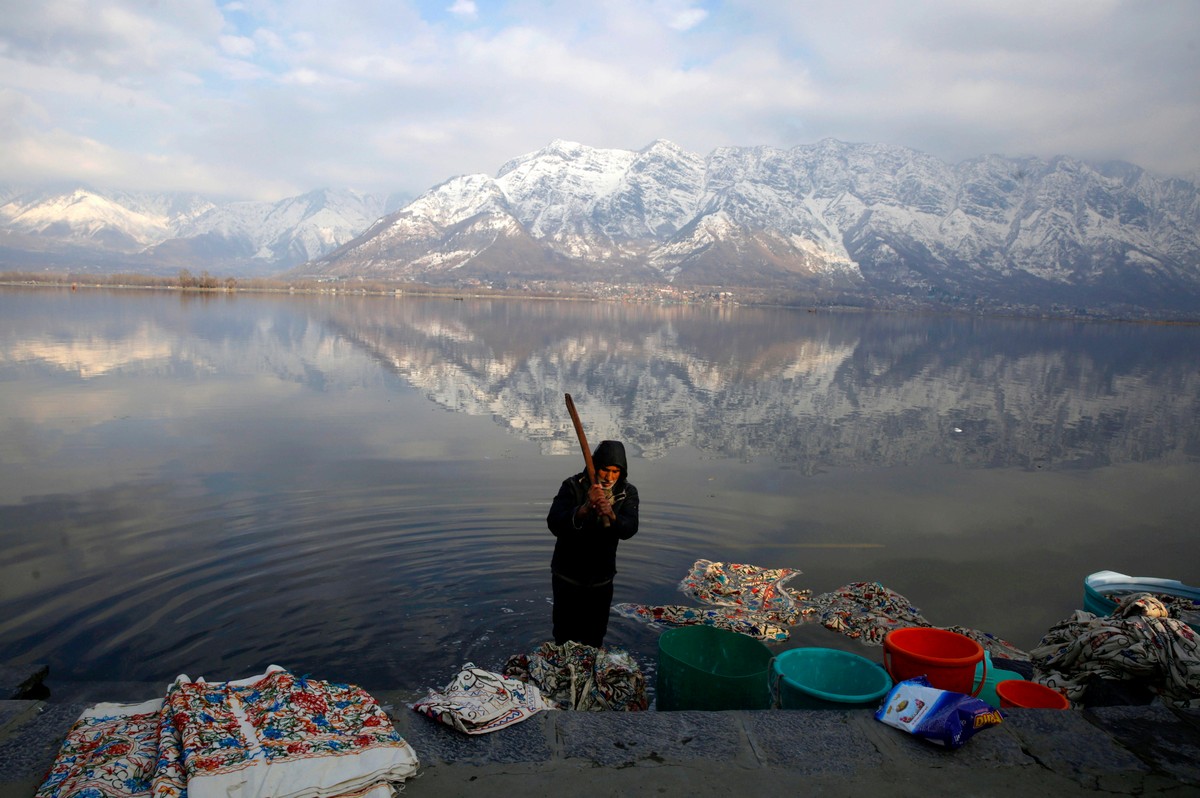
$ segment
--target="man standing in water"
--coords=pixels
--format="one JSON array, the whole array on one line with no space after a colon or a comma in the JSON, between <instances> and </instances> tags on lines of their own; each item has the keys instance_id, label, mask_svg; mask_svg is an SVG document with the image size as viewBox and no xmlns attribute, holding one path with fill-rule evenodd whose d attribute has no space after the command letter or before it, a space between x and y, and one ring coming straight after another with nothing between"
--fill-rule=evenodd
<instances>
[{"instance_id":1,"label":"man standing in water","mask_svg":"<svg viewBox=\"0 0 1200 798\"><path fill-rule=\"evenodd\" d=\"M586 470L563 481L547 516L547 526L556 538L552 561L553 615L553 633L556 645L571 641L601 648L606 633L613 594L616 550L620 541L630 539L638 530L638 492L627 480L628 468L623 443L606 439L598 445L592 457L597 484L590 485Z\"/></svg>"}]
</instances>

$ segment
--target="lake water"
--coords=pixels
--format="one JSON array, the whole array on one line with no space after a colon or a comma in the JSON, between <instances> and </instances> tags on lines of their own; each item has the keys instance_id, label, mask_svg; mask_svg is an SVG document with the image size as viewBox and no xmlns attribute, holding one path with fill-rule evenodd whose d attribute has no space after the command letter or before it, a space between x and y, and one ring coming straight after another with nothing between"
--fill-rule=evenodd
<instances>
[{"instance_id":1,"label":"lake water","mask_svg":"<svg viewBox=\"0 0 1200 798\"><path fill-rule=\"evenodd\" d=\"M1050 626L1082 605L1082 578L1102 568L1200 583L1200 328L551 301L274 295L0 288L0 662L49 664L54 680L168 681L180 673L217 679L249 676L270 664L374 689L420 690L445 683L466 660L492 668L550 638L550 549L544 516L561 480L583 467L562 395L572 393L591 441L619 437L631 452L630 478L642 494L642 532L619 548L616 602L691 603L675 587L696 558L802 569L791 585L822 593L851 581L876 580L908 597L933 623L986 629L1030 649ZM652 673L658 631L614 617L607 643L627 647ZM806 624L778 648L817 644L880 655L834 632Z\"/></svg>"}]
</instances>

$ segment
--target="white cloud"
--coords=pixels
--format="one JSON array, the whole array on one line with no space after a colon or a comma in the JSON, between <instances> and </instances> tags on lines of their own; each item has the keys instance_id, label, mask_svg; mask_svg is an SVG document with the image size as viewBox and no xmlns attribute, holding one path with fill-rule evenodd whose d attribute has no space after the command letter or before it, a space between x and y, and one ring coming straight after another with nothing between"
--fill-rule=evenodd
<instances>
[{"instance_id":1,"label":"white cloud","mask_svg":"<svg viewBox=\"0 0 1200 798\"><path fill-rule=\"evenodd\" d=\"M1194 41L1200 5L1189 0L1161 0L1152 4L1102 0L1070 5L1030 0L913 0L905 3L772 0L620 0L586 5L567 0L510 0L481 9L469 0L407 2L282 0L185 0L152 6L136 0L55 0L10 5L0 30L0 103L16 111L0 125L0 145L18 143L0 155L0 181L78 167L125 180L173 181L181 188L219 185L254 196L331 185L416 193L455 174L493 171L506 160L562 137L597 146L637 148L662 137L704 154L720 144L792 146L828 137L909 145L951 161L987 152L1122 158L1165 172L1196 173L1200 163L1194 132L1200 125L1200 53Z\"/></svg>"},{"instance_id":2,"label":"white cloud","mask_svg":"<svg viewBox=\"0 0 1200 798\"><path fill-rule=\"evenodd\" d=\"M257 50L257 46L253 38L238 36L223 35L219 37L221 49L227 54L242 58L247 58L253 56Z\"/></svg>"},{"instance_id":3,"label":"white cloud","mask_svg":"<svg viewBox=\"0 0 1200 798\"><path fill-rule=\"evenodd\" d=\"M704 21L708 17L708 12L702 9L695 9L693 8L680 11L672 15L668 24L672 28L677 30L684 31L689 30Z\"/></svg>"},{"instance_id":4,"label":"white cloud","mask_svg":"<svg viewBox=\"0 0 1200 798\"><path fill-rule=\"evenodd\" d=\"M478 9L476 3L471 0L456 0L447 10L453 15L470 20L476 19L478 15Z\"/></svg>"},{"instance_id":5,"label":"white cloud","mask_svg":"<svg viewBox=\"0 0 1200 798\"><path fill-rule=\"evenodd\" d=\"M261 46L264 50L272 52L278 52L286 50L286 46L283 40L276 32L266 29L260 28L254 32L253 37L257 45ZM311 46L311 41L303 43L307 46Z\"/></svg>"},{"instance_id":6,"label":"white cloud","mask_svg":"<svg viewBox=\"0 0 1200 798\"><path fill-rule=\"evenodd\" d=\"M687 31L702 23L708 16L708 11L694 3L678 0L657 0L656 5L667 26L678 31Z\"/></svg>"}]
</instances>

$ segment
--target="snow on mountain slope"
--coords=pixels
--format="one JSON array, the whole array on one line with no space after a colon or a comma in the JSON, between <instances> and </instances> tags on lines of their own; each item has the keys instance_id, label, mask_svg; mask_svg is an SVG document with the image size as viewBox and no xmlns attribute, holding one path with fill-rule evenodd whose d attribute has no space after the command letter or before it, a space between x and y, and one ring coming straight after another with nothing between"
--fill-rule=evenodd
<instances>
[{"instance_id":1,"label":"snow on mountain slope","mask_svg":"<svg viewBox=\"0 0 1200 798\"><path fill-rule=\"evenodd\" d=\"M478 176L478 185L503 193L509 214L543 253L520 264L520 275L545 278L562 273L564 257L576 278L601 279L611 272L685 283L767 285L854 291L867 290L968 302L972 296L1013 302L1033 296L1046 301L1161 303L1176 295L1185 303L1200 301L1200 195L1192 182L1155 177L1130 164L1089 164L1066 157L1051 159L982 157L951 166L928 155L901 147L826 140L785 150L768 147L723 147L702 158L661 140L640 151L601 149L560 141L504 164L493 184ZM441 202L477 207L475 200L441 192ZM479 275L496 268L482 252L472 261ZM353 273L354 249L339 252L344 271ZM373 263L392 258L398 269L402 259L377 249Z\"/></svg>"},{"instance_id":2,"label":"snow on mountain slope","mask_svg":"<svg viewBox=\"0 0 1200 798\"><path fill-rule=\"evenodd\" d=\"M356 192L319 190L275 202L235 202L215 207L176 233L175 238L188 238L207 235L245 241L254 253L255 258L270 262L295 264L321 256L353 238L382 213L382 201Z\"/></svg>"},{"instance_id":3,"label":"snow on mountain slope","mask_svg":"<svg viewBox=\"0 0 1200 798\"><path fill-rule=\"evenodd\" d=\"M0 223L10 230L46 237L56 237L74 241L92 241L102 245L132 249L162 240L168 235L174 220L160 208L124 204L96 192L80 188L68 192L49 196L15 197L0 208Z\"/></svg>"},{"instance_id":4,"label":"snow on mountain slope","mask_svg":"<svg viewBox=\"0 0 1200 798\"><path fill-rule=\"evenodd\" d=\"M478 174L451 178L386 216L379 200L346 192L319 191L275 203L208 203L192 198L170 206L166 198L136 200L83 190L28 201L22 193L0 207L0 232L145 252L183 262L296 266L295 272L439 282L468 280L508 284L530 280L754 287L769 291L828 292L836 296L898 297L961 305L1064 304L1200 309L1200 190L1188 179L1156 177L1129 163L1090 164L1063 155L1048 160L987 155L952 165L905 147L826 140L793 148L721 147L702 157L661 139L640 150L596 148L563 139L504 163L494 177Z\"/></svg>"},{"instance_id":5,"label":"snow on mountain slope","mask_svg":"<svg viewBox=\"0 0 1200 798\"><path fill-rule=\"evenodd\" d=\"M118 268L157 271L209 266L270 273L318 257L352 239L383 213L383 201L357 192L321 190L275 202L218 202L194 194L103 191L80 187L69 190L15 191L0 208L0 232L8 237L11 248L6 254L9 268L19 266L20 249L12 243L36 246L39 251L60 251L70 257L73 248L92 247L101 252L125 255L114 262Z\"/></svg>"}]
</instances>

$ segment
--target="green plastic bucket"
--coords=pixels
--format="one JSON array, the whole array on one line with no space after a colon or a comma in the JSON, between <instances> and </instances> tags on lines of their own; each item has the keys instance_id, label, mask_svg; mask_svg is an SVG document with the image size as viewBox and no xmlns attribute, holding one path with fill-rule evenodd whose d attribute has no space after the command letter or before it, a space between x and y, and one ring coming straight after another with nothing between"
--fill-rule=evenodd
<instances>
[{"instance_id":1,"label":"green plastic bucket","mask_svg":"<svg viewBox=\"0 0 1200 798\"><path fill-rule=\"evenodd\" d=\"M773 660L771 668L772 703L780 709L835 709L876 708L893 685L893 681L884 668L868 659L852 653L828 648L797 648L783 652Z\"/></svg>"},{"instance_id":2,"label":"green plastic bucket","mask_svg":"<svg viewBox=\"0 0 1200 798\"><path fill-rule=\"evenodd\" d=\"M1025 680L1024 676L1016 672L994 667L992 663L990 653L985 650L984 655L986 662L980 662L976 667L976 680L983 679L983 686L979 693L978 697L994 708L1000 708L1001 701L996 690L998 684L1003 681L1020 680Z\"/></svg>"},{"instance_id":3,"label":"green plastic bucket","mask_svg":"<svg viewBox=\"0 0 1200 798\"><path fill-rule=\"evenodd\" d=\"M741 710L770 708L770 695L768 677L772 653L762 642L739 633L707 626L687 626L666 631L659 638L656 684L656 709L661 710Z\"/></svg>"}]
</instances>

